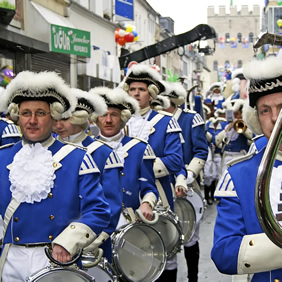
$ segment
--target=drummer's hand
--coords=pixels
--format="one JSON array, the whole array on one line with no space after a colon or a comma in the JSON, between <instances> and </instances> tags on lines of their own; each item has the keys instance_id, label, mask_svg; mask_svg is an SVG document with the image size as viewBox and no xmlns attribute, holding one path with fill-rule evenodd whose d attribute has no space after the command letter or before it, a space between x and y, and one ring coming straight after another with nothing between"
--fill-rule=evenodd
<instances>
[{"instance_id":1,"label":"drummer's hand","mask_svg":"<svg viewBox=\"0 0 282 282\"><path fill-rule=\"evenodd\" d=\"M175 192L177 197L185 197L187 192L185 188L182 186L180 185L175 187Z\"/></svg>"},{"instance_id":2,"label":"drummer's hand","mask_svg":"<svg viewBox=\"0 0 282 282\"><path fill-rule=\"evenodd\" d=\"M63 263L71 261L71 256L69 252L66 249L59 245L55 244L52 251L52 255L54 259L58 261Z\"/></svg>"},{"instance_id":3,"label":"drummer's hand","mask_svg":"<svg viewBox=\"0 0 282 282\"><path fill-rule=\"evenodd\" d=\"M153 211L151 206L148 202L144 202L140 205L139 209L147 220L152 220L153 216Z\"/></svg>"}]
</instances>

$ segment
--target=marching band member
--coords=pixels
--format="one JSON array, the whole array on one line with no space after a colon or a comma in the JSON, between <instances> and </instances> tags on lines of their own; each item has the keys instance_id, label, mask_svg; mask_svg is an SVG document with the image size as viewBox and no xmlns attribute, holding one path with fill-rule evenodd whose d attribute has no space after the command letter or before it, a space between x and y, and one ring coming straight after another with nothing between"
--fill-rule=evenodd
<instances>
[{"instance_id":1,"label":"marching band member","mask_svg":"<svg viewBox=\"0 0 282 282\"><path fill-rule=\"evenodd\" d=\"M118 155L122 161L124 166L121 182L123 194L123 212L126 212L125 208L139 209L147 220L152 220L153 216L153 211L158 199L158 192L155 185L155 180L153 170L153 163L156 157L150 145L143 140L126 136L122 130L131 116L139 111L139 106L137 101L129 96L125 91L120 88L110 89L106 87L97 87L90 90L91 95L99 96L103 98L108 107L107 114L97 117L95 121L100 130L100 134L98 138L111 146ZM118 227L125 224L125 222L122 216Z\"/></svg>"},{"instance_id":2,"label":"marching band member","mask_svg":"<svg viewBox=\"0 0 282 282\"><path fill-rule=\"evenodd\" d=\"M220 171L220 175L226 168L226 163L234 158L244 155L248 152L251 141L253 134L251 130L246 126L242 118L242 111L244 100L239 98L239 94L238 94L231 97L223 103L227 113L228 110L232 112L234 116L233 121L226 124L225 128L220 133L216 135L215 141L217 146L222 148L221 152L222 154L222 158Z\"/></svg>"},{"instance_id":3,"label":"marching band member","mask_svg":"<svg viewBox=\"0 0 282 282\"><path fill-rule=\"evenodd\" d=\"M217 206L218 212L214 229L214 242L211 254L211 257L219 271L228 274L234 274L247 275L246 281L280 281L282 278L282 264L281 259L282 253L282 249L275 244L267 237L260 224L255 205L255 190L257 178L258 168L262 159L266 146L265 138L269 139L274 126L282 107L282 72L281 65L282 61L281 57L269 57L263 60L252 59L254 60L245 65L243 69L244 75L249 82L248 90L249 94L249 106L243 108L243 118L249 128L256 134L264 134L264 137L257 139L249 154L230 162L226 171L223 173L216 189L215 195L220 200ZM282 160L282 147L281 143L275 161L270 181L271 189L275 193L269 196L276 199L277 205L281 201L280 196L282 176L281 170Z\"/></svg>"},{"instance_id":4,"label":"marching band member","mask_svg":"<svg viewBox=\"0 0 282 282\"><path fill-rule=\"evenodd\" d=\"M182 148L180 136L181 129L171 114L163 112L158 112L150 108L150 104L152 100L156 99L161 92L165 91L165 87L161 82L161 78L158 72L150 67L145 65L133 65L129 70L123 82L123 88L128 94L139 102L140 111L133 116L127 123L128 135L141 138L147 141L151 146L157 158L154 163L154 172L156 180L156 184L163 202L161 195L164 193L169 206L172 211L174 210L172 189L170 183L170 175L173 175L180 171L182 166ZM167 269L163 272L162 277L166 277L166 280L175 281L177 273L174 265L170 271L168 264ZM185 183L186 177L181 180Z\"/></svg>"},{"instance_id":5,"label":"marching band member","mask_svg":"<svg viewBox=\"0 0 282 282\"><path fill-rule=\"evenodd\" d=\"M208 92L207 90L207 95L206 99L207 99L211 100L214 104L214 110L215 110L220 107L220 106L225 100L224 91L223 86L221 82L214 82L214 83L210 85Z\"/></svg>"},{"instance_id":6,"label":"marching band member","mask_svg":"<svg viewBox=\"0 0 282 282\"><path fill-rule=\"evenodd\" d=\"M70 261L72 256L78 253L78 250L87 246L108 226L110 217L110 208L105 199L102 187L99 182L99 171L91 156L84 151L73 146L65 145L54 139L51 133L54 119L68 118L76 105L76 99L69 94L70 89L61 78L54 72L47 72L35 73L28 71L23 71L16 76L7 87L5 93L1 97L1 107L9 112L12 119L18 122L23 135L23 141L0 149L0 169L1 185L0 194L0 213L5 220L4 233L4 247L1 254L0 265L2 282L23 281L33 273L48 265L49 260L44 252L45 246L51 246L53 258L60 262Z\"/></svg>"},{"instance_id":7,"label":"marching band member","mask_svg":"<svg viewBox=\"0 0 282 282\"><path fill-rule=\"evenodd\" d=\"M183 147L183 159L187 172L182 173L182 178L185 178L187 173L187 184L193 184L200 191L199 183L195 181L198 177L205 164L208 154L208 146L205 134L205 124L200 114L191 110L182 110L180 106L184 104L187 95L186 91L181 84L175 83L165 83L167 90L160 95L167 96L170 100L170 107L164 110L172 114L175 119L179 124L182 130L182 135L184 139ZM198 281L199 247L199 225L198 225L194 234L190 241L185 244L184 249L184 254L186 259L188 270L188 277L189 281ZM178 186L177 181L180 175L177 172L176 184L175 184L177 196L185 196L181 189L177 189Z\"/></svg>"},{"instance_id":8,"label":"marching band member","mask_svg":"<svg viewBox=\"0 0 282 282\"><path fill-rule=\"evenodd\" d=\"M117 155L110 147L100 140L91 138L85 131L88 127L90 121L96 120L97 116L105 114L107 111L107 107L104 101L101 97L89 93L72 87L70 94L77 98L77 104L74 111L71 113L71 117L58 120L55 123L55 130L58 135L57 139L64 143L70 143L85 147L97 165L101 173L100 180L106 199L110 206L111 210L111 216L110 223L107 227L91 245L87 247L85 251L96 249L100 244L104 252L104 256L111 262L112 253L111 250L111 241L107 239L115 230L119 219L122 205L121 173L122 173L123 166Z\"/></svg>"}]
</instances>

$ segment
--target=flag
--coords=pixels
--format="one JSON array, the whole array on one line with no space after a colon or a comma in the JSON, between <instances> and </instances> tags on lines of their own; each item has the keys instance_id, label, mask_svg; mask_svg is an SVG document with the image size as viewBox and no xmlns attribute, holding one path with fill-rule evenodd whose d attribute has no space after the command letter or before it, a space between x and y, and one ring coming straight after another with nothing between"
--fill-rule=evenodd
<instances>
[{"instance_id":1,"label":"flag","mask_svg":"<svg viewBox=\"0 0 282 282\"><path fill-rule=\"evenodd\" d=\"M230 6L233 6L233 0L230 0Z\"/></svg>"}]
</instances>

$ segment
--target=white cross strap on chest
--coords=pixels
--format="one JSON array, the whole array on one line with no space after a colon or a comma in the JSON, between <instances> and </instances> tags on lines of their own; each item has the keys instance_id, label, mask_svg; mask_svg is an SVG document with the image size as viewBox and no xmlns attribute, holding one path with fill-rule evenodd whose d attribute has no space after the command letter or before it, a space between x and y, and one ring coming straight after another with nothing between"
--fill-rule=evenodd
<instances>
[{"instance_id":1,"label":"white cross strap on chest","mask_svg":"<svg viewBox=\"0 0 282 282\"><path fill-rule=\"evenodd\" d=\"M97 149L103 145L105 145L101 142L99 141L95 141L91 143L91 144L87 146L87 152L91 154L97 150Z\"/></svg>"},{"instance_id":2,"label":"white cross strap on chest","mask_svg":"<svg viewBox=\"0 0 282 282\"><path fill-rule=\"evenodd\" d=\"M164 116L165 115L159 114L158 114L152 118L149 122L150 122L152 127L156 125Z\"/></svg>"},{"instance_id":3,"label":"white cross strap on chest","mask_svg":"<svg viewBox=\"0 0 282 282\"><path fill-rule=\"evenodd\" d=\"M123 146L124 151L126 152L132 148L133 147L141 141L139 140L134 138L132 139L127 143L124 145Z\"/></svg>"}]
</instances>

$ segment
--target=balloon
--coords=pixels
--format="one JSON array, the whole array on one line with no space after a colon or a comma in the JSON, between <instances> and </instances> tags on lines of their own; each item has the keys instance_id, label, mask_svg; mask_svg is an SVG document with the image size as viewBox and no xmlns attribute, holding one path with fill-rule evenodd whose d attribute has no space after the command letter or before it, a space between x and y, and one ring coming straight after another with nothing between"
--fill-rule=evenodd
<instances>
[{"instance_id":1,"label":"balloon","mask_svg":"<svg viewBox=\"0 0 282 282\"><path fill-rule=\"evenodd\" d=\"M115 39L116 43L119 37L120 38L119 34L119 30L117 29L115 32Z\"/></svg>"},{"instance_id":2,"label":"balloon","mask_svg":"<svg viewBox=\"0 0 282 282\"><path fill-rule=\"evenodd\" d=\"M119 31L119 35L120 37L124 37L126 33L125 30L121 29Z\"/></svg>"},{"instance_id":3,"label":"balloon","mask_svg":"<svg viewBox=\"0 0 282 282\"><path fill-rule=\"evenodd\" d=\"M136 42L138 40L139 36L137 35L138 36L134 37L134 42Z\"/></svg>"},{"instance_id":4,"label":"balloon","mask_svg":"<svg viewBox=\"0 0 282 282\"><path fill-rule=\"evenodd\" d=\"M134 40L134 35L131 33L129 33L124 36L124 37L127 43L128 42L133 42Z\"/></svg>"},{"instance_id":5,"label":"balloon","mask_svg":"<svg viewBox=\"0 0 282 282\"><path fill-rule=\"evenodd\" d=\"M120 37L117 42L119 45L123 46L127 43L126 42L124 37Z\"/></svg>"},{"instance_id":6,"label":"balloon","mask_svg":"<svg viewBox=\"0 0 282 282\"><path fill-rule=\"evenodd\" d=\"M282 25L282 19L278 19L277 22L277 24L280 28Z\"/></svg>"},{"instance_id":7,"label":"balloon","mask_svg":"<svg viewBox=\"0 0 282 282\"><path fill-rule=\"evenodd\" d=\"M132 33L134 36L135 37L139 34L135 31L132 31Z\"/></svg>"},{"instance_id":8,"label":"balloon","mask_svg":"<svg viewBox=\"0 0 282 282\"><path fill-rule=\"evenodd\" d=\"M126 32L131 33L133 30L133 26L131 25L127 25L126 28Z\"/></svg>"}]
</instances>

